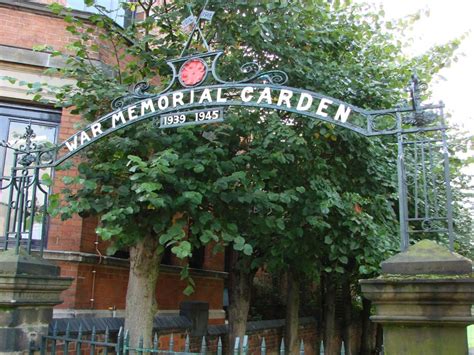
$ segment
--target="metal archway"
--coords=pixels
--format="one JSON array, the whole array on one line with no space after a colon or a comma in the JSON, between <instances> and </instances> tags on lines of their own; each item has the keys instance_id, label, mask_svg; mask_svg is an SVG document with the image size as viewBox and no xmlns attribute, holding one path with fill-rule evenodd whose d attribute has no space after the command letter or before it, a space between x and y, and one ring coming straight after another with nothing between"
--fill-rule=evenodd
<instances>
[{"instance_id":1,"label":"metal archway","mask_svg":"<svg viewBox=\"0 0 474 355\"><path fill-rule=\"evenodd\" d=\"M240 70L248 77L237 81L225 81L217 73L217 63L223 51L209 51L166 61L172 73L170 82L162 92L154 94L148 93L149 85L143 82L136 84L130 93L114 100L112 106L115 110L101 117L63 142L53 147L37 147L32 139L34 135L31 126L27 127L22 146L16 148L3 141L0 146L13 150L14 164L10 175L0 178L0 190L7 192L6 215L3 238L4 250L13 242L18 253L21 244L26 244L27 251L31 253L33 221L36 215L46 216L46 200L42 211L37 211L35 201L38 188L47 195L47 190L41 182L40 169L55 167L84 149L116 131L145 120L159 117L159 127L163 129L189 125L214 123L224 121L224 108L236 106L283 110L312 119L326 121L354 131L365 136L394 135L398 138L398 177L401 250L408 249L410 235L416 233L442 233L448 236L451 251L454 240L449 169L449 158L443 109L443 105L422 105L420 99L421 85L415 75L410 85L411 103L405 106L386 110L365 110L331 97L302 89L285 86L289 76L281 70L262 71L256 63L245 63ZM44 246L41 242L41 253Z\"/></svg>"}]
</instances>

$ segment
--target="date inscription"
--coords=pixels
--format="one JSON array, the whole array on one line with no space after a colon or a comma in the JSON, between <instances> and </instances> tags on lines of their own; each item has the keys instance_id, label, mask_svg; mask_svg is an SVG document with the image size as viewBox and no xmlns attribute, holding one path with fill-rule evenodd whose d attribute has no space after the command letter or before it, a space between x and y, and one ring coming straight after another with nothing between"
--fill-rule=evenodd
<instances>
[{"instance_id":1,"label":"date inscription","mask_svg":"<svg viewBox=\"0 0 474 355\"><path fill-rule=\"evenodd\" d=\"M171 114L164 114L160 116L160 128L167 128L183 126L190 125L202 124L206 124L218 122L222 122L224 120L223 115L223 108L215 108L211 109L204 109L184 112L180 112Z\"/></svg>"}]
</instances>

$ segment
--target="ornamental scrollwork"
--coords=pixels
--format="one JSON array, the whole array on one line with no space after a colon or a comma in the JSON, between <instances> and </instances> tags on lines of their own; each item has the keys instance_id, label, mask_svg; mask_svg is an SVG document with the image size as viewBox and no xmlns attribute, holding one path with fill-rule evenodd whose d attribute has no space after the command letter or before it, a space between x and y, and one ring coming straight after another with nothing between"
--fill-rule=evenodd
<instances>
[{"instance_id":1,"label":"ornamental scrollwork","mask_svg":"<svg viewBox=\"0 0 474 355\"><path fill-rule=\"evenodd\" d=\"M213 62L212 68L212 72L214 79L219 83L223 84L227 84L256 83L263 83L277 85L284 85L288 80L288 75L283 71L279 70L275 70L263 71L261 67L258 63L254 62L248 62L244 64L240 67L240 72L250 76L241 80L233 81L226 81L220 78L218 74L216 69L218 60L222 56L223 52L218 52Z\"/></svg>"},{"instance_id":2,"label":"ornamental scrollwork","mask_svg":"<svg viewBox=\"0 0 474 355\"><path fill-rule=\"evenodd\" d=\"M155 96L146 92L150 89L149 82L141 81L132 86L127 94L116 98L112 101L111 105L112 109L120 109L129 104L136 101L150 97Z\"/></svg>"}]
</instances>

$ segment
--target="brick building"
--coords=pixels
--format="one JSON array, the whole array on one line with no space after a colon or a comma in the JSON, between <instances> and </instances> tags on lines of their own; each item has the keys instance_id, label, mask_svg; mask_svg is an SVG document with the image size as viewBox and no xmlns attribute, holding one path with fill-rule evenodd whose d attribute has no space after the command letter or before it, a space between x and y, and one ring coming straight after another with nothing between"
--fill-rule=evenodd
<instances>
[{"instance_id":1,"label":"brick building","mask_svg":"<svg viewBox=\"0 0 474 355\"><path fill-rule=\"evenodd\" d=\"M125 306L125 297L128 278L128 263L126 255L111 257L105 256L106 245L95 234L97 220L92 217L87 218L75 217L65 222L51 218L44 223L36 222L34 226L33 239L38 238L43 227L47 232L45 257L60 265L62 275L74 277L73 285L62 294L64 302L55 309L55 317L71 317L85 315L108 317L115 315L120 316ZM65 66L64 60L45 53L32 51L33 46L46 44L63 51L72 38L71 34L65 30L66 23L46 7L53 0L0 0L0 76L12 77L28 82L48 82L55 85L68 84L68 79L43 75L44 69ZM157 288L158 311L163 314L177 313L180 302L187 299L209 302L209 322L222 325L226 317L223 308L224 282L226 277L223 254L211 255L211 250L206 248L200 252L192 262L192 275L197 284L195 293L187 298L182 292L185 286L179 275L180 270L179 261L172 256L164 257ZM74 124L80 119L65 110L58 110L52 106L40 106L27 95L27 88L0 79L0 139L17 144L30 120L39 141L61 142L75 133ZM92 9L84 7L82 0L61 0L57 1L74 9L76 16L86 19ZM4 238L7 193L0 190L0 235ZM7 175L12 163L11 158L5 149L0 147L0 175ZM61 176L74 173L70 171L57 171L54 176L53 192L61 190ZM107 65L107 51L97 53L93 60L98 65ZM100 0L99 4L116 9L118 0ZM118 13L116 19L119 24L127 20L127 13Z\"/></svg>"}]
</instances>

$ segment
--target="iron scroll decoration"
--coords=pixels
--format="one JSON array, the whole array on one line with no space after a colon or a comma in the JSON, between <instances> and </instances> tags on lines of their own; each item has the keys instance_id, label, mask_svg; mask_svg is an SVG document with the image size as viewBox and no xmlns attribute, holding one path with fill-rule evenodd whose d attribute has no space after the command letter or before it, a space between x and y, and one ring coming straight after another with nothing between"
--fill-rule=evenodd
<instances>
[{"instance_id":1,"label":"iron scroll decoration","mask_svg":"<svg viewBox=\"0 0 474 355\"><path fill-rule=\"evenodd\" d=\"M174 86L178 83L185 88L189 88L196 87L207 80L210 73L215 83L231 86L230 85L249 83L255 83L259 81L262 83L267 83L271 85L282 85L286 84L288 80L288 76L284 71L278 70L263 71L261 67L255 62L249 62L242 65L239 72L249 76L243 79L234 81L225 81L218 75L217 70L218 61L224 53L223 51L216 51L206 53L193 55L188 57L184 57L173 60L167 61L167 65L171 68L171 79L165 89L158 93L154 94L147 93L151 86L146 82L140 82L134 85L130 92L113 100L111 104L112 109L117 110L123 109L127 104L146 99L163 95L171 91ZM206 72L202 79L195 85L184 85L179 75L181 67L193 60L199 60L203 63L205 59L210 59L211 63L210 69L206 64Z\"/></svg>"},{"instance_id":2,"label":"iron scroll decoration","mask_svg":"<svg viewBox=\"0 0 474 355\"><path fill-rule=\"evenodd\" d=\"M223 80L218 73L218 64L225 52L210 50L197 24L198 18L185 48L189 47L192 36L198 31L207 51L186 56L182 53L180 57L166 62L171 71L171 79L161 92L152 93L150 85L145 82L136 83L128 93L113 100L112 111L54 147L36 147L34 141L34 134L30 124L25 135L25 147L14 148L1 141L0 146L14 150L14 165L10 176L0 177L0 189L9 190L8 215L18 223L12 227L7 220L4 235L4 249L8 247L9 235L14 239L18 251L24 234L28 233L28 251L31 251L31 229L26 228L26 210L33 217L36 209L27 202L31 188L38 189L47 194L40 181L39 170L48 167L53 168L107 135L136 123L162 115L203 108L239 106L282 110L312 119L324 121L350 129L365 136L394 135L398 141L398 155L397 166L398 174L401 250L406 250L410 244L409 236L413 233L445 233L449 238L450 249L453 250L454 234L453 230L449 168L449 159L443 110L444 104L423 105L421 101L423 85L414 74L410 87L411 103L396 108L381 110L366 110L328 96L302 89L285 86L289 77L284 71L277 69L264 71L256 62L244 63L239 70L245 77L234 81ZM439 189L433 194L427 194L426 189L437 189L437 182L443 180L443 199L437 199ZM442 177L433 177L436 171L430 167L437 164L443 165ZM415 211L409 210L408 201L415 201ZM426 131L437 137L428 139L422 136ZM407 158L416 160L416 164L408 165ZM24 200L13 198L14 192ZM44 208L43 217L47 214Z\"/></svg>"}]
</instances>

